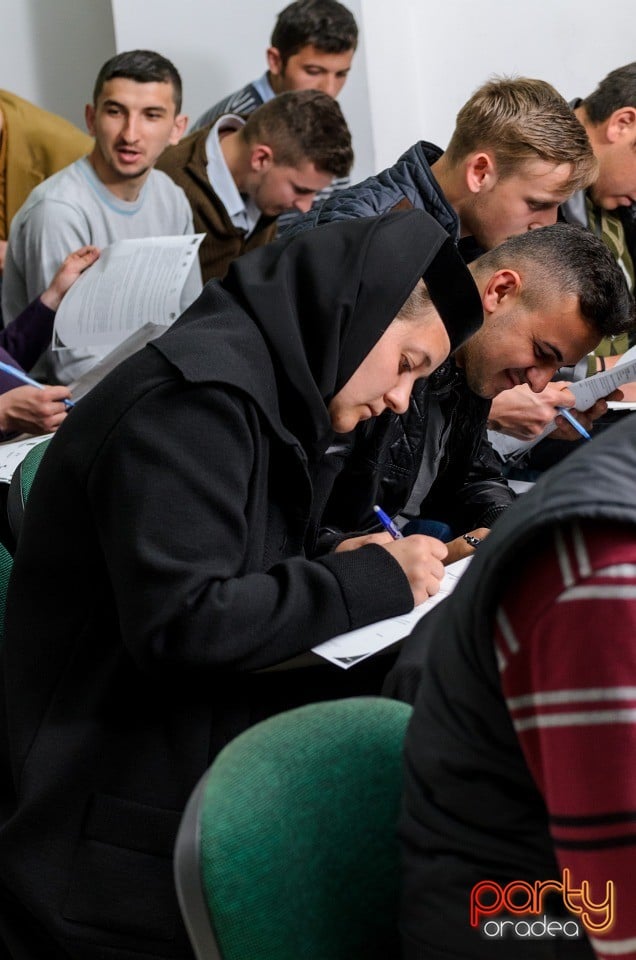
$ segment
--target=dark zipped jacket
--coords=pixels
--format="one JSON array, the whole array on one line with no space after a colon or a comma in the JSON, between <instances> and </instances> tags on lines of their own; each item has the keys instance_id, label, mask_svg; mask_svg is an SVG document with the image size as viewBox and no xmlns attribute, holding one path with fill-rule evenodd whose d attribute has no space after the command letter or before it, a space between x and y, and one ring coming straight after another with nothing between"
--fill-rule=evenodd
<instances>
[{"instance_id":1,"label":"dark zipped jacket","mask_svg":"<svg viewBox=\"0 0 636 960\"><path fill-rule=\"evenodd\" d=\"M547 819L550 814L525 761L501 689L493 641L493 618L509 578L516 576L519 562L532 555L537 536L551 527L574 520L593 520L635 527L636 422L630 417L551 469L531 492L520 498L481 547L452 596L423 618L405 642L382 692L387 696L416 704L405 742L405 791L400 831L403 845L403 887L402 926L405 960L450 960L491 958L545 960L567 957L591 960L594 955L586 940L568 943L546 940L495 943L482 938L468 923L468 897L473 885L487 877L501 882L546 880L559 876ZM602 640L611 645L611 635Z\"/></svg>"},{"instance_id":2,"label":"dark zipped jacket","mask_svg":"<svg viewBox=\"0 0 636 960\"><path fill-rule=\"evenodd\" d=\"M487 439L486 428L490 402L479 397L469 389L462 372L451 358L429 378L415 383L408 413L400 416L387 412L375 422L367 421L350 438L349 443L331 451L331 456L340 461L340 470L323 516L322 546L326 547L340 541L343 531L363 532L375 526L374 504L379 503L392 516L403 511L418 476L424 499L415 515L448 523L456 534L481 527L490 527L516 496L501 475L500 462Z\"/></svg>"}]
</instances>

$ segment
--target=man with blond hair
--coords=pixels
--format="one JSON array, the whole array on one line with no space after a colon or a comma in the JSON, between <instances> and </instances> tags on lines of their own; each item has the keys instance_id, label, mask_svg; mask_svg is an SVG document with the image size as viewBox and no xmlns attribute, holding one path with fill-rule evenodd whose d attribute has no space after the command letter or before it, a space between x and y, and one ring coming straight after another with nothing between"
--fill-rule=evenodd
<instances>
[{"instance_id":1,"label":"man with blond hair","mask_svg":"<svg viewBox=\"0 0 636 960\"><path fill-rule=\"evenodd\" d=\"M278 216L285 211L307 212L318 191L330 184L333 178L347 175L353 160L350 134L339 106L332 97L314 89L282 94L259 107L245 119L233 114L224 114L214 123L196 131L176 146L169 146L157 163L185 192L193 212L195 229L206 234L199 252L203 281L223 277L232 261L241 254L269 242L276 233Z\"/></svg>"},{"instance_id":2,"label":"man with blond hair","mask_svg":"<svg viewBox=\"0 0 636 960\"><path fill-rule=\"evenodd\" d=\"M491 249L510 236L556 222L559 204L592 182L596 173L596 163L587 136L565 100L551 85L541 80L521 77L494 79L481 86L460 110L447 151L423 140L415 144L400 157L394 166L336 194L289 227L291 234L327 221L377 215L396 209L421 208L433 215L456 241L469 237L482 249Z\"/></svg>"},{"instance_id":3,"label":"man with blond hair","mask_svg":"<svg viewBox=\"0 0 636 960\"><path fill-rule=\"evenodd\" d=\"M588 97L572 101L571 106L587 134L598 163L598 175L589 187L578 191L560 207L559 215L566 221L590 229L605 242L624 272L631 292L635 289L636 239L636 61L611 71ZM558 403L564 380L560 379L550 384L541 394L534 394L524 386L503 394L492 403L491 428L522 440L533 440L553 418L555 398ZM574 376L578 379L612 366L630 345L630 339L625 335L619 338L604 339L592 355L577 366ZM570 444L556 444L550 437L531 452L528 467L533 470L543 470L573 450ZM631 385L624 392L630 400L636 396L635 387ZM572 379L571 372L564 379Z\"/></svg>"}]
</instances>

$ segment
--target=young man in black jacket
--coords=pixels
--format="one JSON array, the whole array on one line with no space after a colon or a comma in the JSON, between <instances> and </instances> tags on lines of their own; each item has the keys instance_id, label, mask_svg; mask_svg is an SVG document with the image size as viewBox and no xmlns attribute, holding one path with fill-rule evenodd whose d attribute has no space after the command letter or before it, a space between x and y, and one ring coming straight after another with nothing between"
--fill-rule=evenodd
<instances>
[{"instance_id":1,"label":"young man in black jacket","mask_svg":"<svg viewBox=\"0 0 636 960\"><path fill-rule=\"evenodd\" d=\"M539 393L560 366L574 364L596 346L603 336L620 334L634 326L635 317L622 272L601 240L570 225L558 224L511 238L470 265L482 298L485 321L480 331L455 352L455 356L425 381L419 381L408 409L383 414L379 419L361 425L348 441L330 450L335 472L340 469L323 516L323 545L342 549L357 544L359 534L381 543L387 534L378 533L372 506L378 502L401 526L412 521L416 532L431 532L421 527L420 520L442 522L451 528L447 563L471 554L475 548L467 537L481 539L514 498L485 435L491 398L522 383ZM585 425L607 408L602 399L591 410L579 415ZM601 283L610 284L612 294L605 299L600 295ZM620 312L610 309L614 295L624 303ZM556 415L557 426L563 426L563 417Z\"/></svg>"}]
</instances>

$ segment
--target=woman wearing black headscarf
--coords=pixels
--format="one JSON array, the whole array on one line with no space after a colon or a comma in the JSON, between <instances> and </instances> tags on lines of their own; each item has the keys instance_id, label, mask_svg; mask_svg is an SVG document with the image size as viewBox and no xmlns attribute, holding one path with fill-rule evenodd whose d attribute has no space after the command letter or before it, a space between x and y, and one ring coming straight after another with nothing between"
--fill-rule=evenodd
<instances>
[{"instance_id":1,"label":"woman wearing black headscarf","mask_svg":"<svg viewBox=\"0 0 636 960\"><path fill-rule=\"evenodd\" d=\"M177 911L170 876L171 843L188 794L215 754L229 739L265 714L316 696L299 671L257 672L309 649L332 635L409 609L437 587L444 547L423 537L308 560L318 518L310 478L333 434L389 407L404 409L415 377L427 373L481 323L481 299L447 235L428 215L416 211L332 225L268 246L236 261L224 283L211 282L191 309L167 334L119 367L75 408L50 445L34 483L23 524L8 604L0 715L0 862L0 928L18 956L51 956L49 937L71 957L179 957L189 955L182 930L174 937ZM414 316L392 322L423 275L432 301L410 309Z\"/></svg>"}]
</instances>

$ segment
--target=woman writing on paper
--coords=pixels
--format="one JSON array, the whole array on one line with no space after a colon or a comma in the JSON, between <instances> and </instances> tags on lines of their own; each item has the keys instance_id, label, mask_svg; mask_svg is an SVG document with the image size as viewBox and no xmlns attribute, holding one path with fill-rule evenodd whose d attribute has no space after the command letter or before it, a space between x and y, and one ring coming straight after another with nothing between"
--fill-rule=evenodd
<instances>
[{"instance_id":1,"label":"woman writing on paper","mask_svg":"<svg viewBox=\"0 0 636 960\"><path fill-rule=\"evenodd\" d=\"M183 930L171 942L178 912L170 875L171 844L188 794L222 746L253 722L287 707L330 694L335 673L344 695L356 679L332 666L263 672L342 632L405 611L438 590L445 545L422 535L309 560L328 483L315 480L321 457L335 435L386 409L405 410L415 378L427 375L482 322L480 297L450 238L426 213L410 211L373 219L336 223L264 247L235 261L224 282L213 281L170 331L118 367L84 398L51 442L32 488L21 532L9 596L0 707L0 891L6 894L5 935L20 944L20 956L40 956L49 938L75 958L188 957Z\"/></svg>"}]
</instances>

